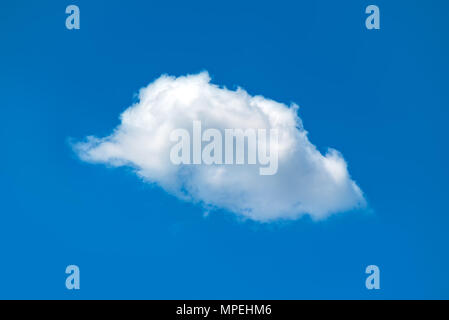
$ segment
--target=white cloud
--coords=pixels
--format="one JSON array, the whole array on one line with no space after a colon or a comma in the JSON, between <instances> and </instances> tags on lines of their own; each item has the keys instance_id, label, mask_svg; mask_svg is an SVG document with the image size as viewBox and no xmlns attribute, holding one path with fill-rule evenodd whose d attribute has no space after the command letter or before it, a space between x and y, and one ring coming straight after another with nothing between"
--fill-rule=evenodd
<instances>
[{"instance_id":1,"label":"white cloud","mask_svg":"<svg viewBox=\"0 0 449 320\"><path fill-rule=\"evenodd\" d=\"M341 154L332 149L324 156L310 142L298 116L296 105L288 106L260 96L251 96L242 89L233 91L211 84L208 72L180 77L163 76L139 91L139 102L128 108L121 116L121 123L110 136L103 138L87 137L86 141L74 144L74 148L81 159L88 162L133 167L137 175L147 182L155 183L171 194L188 201L200 203L207 209L222 208L257 221L270 221L278 219L294 219L308 213L313 219L322 219L334 213L350 210L365 205L363 193L349 175L346 163ZM204 127L222 130L229 128L249 129L277 129L279 133L278 158L278 173L271 176L261 176L257 165L174 165L170 160L170 150L174 143L170 141L169 135L174 129L183 128L190 131L194 120L200 120Z\"/></svg>"}]
</instances>

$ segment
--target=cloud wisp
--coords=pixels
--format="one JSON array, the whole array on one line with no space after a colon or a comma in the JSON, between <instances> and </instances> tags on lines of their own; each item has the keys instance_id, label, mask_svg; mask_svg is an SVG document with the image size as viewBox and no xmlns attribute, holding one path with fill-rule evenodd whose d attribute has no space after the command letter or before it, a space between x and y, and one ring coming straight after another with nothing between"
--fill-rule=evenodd
<instances>
[{"instance_id":1,"label":"cloud wisp","mask_svg":"<svg viewBox=\"0 0 449 320\"><path fill-rule=\"evenodd\" d=\"M240 88L234 91L212 84L207 71L199 74L179 77L162 76L146 87L140 90L138 102L124 111L120 118L121 123L110 136L99 138L90 136L72 146L79 156L85 162L107 164L115 167L126 166L134 168L137 175L147 182L156 184L174 196L187 201L199 203L209 211L215 208L225 209L253 220L265 222L281 219L295 219L307 214L317 221L332 214L357 208L366 205L363 193L347 172L347 164L340 153L332 148L323 156L310 141L297 113L298 109L296 105L289 106L260 96L252 96ZM192 123L200 121L204 130L212 129L224 132L228 129L277 130L277 154L276 173L271 175L261 175L259 166L248 164L225 164L195 165L175 164L169 159L174 143L170 137L174 130L182 129L192 133Z\"/></svg>"}]
</instances>

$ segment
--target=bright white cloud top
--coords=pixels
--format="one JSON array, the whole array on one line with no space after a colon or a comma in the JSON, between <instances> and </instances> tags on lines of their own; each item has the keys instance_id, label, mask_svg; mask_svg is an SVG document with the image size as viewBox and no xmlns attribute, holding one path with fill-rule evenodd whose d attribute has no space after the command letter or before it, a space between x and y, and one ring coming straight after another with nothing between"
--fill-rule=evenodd
<instances>
[{"instance_id":1,"label":"bright white cloud top","mask_svg":"<svg viewBox=\"0 0 449 320\"><path fill-rule=\"evenodd\" d=\"M93 163L102 163L114 166L129 166L135 169L136 174L146 182L155 183L168 192L184 200L199 203L208 210L222 208L251 219L264 222L280 219L294 219L306 214L317 220L325 218L332 214L357 208L365 205L363 193L349 175L346 162L338 151L331 149L323 156L309 140L297 112L299 108L295 105L290 106L259 96L252 96L242 89L232 91L210 83L208 72L180 77L163 76L139 91L139 102L128 108L121 116L121 123L110 136L102 138L87 137L86 141L74 144L74 149L82 160ZM175 165L170 160L170 151L174 144L169 138L174 129L182 128L192 132L192 121L201 121L203 129L212 128L224 131L229 128L278 130L278 169L276 175L259 175L259 166L247 164L241 165Z\"/></svg>"}]
</instances>

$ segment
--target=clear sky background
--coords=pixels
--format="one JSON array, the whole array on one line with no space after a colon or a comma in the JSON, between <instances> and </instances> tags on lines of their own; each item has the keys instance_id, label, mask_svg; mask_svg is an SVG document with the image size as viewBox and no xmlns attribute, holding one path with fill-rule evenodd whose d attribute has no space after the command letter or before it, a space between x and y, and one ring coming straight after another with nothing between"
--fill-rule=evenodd
<instances>
[{"instance_id":1,"label":"clear sky background","mask_svg":"<svg viewBox=\"0 0 449 320\"><path fill-rule=\"evenodd\" d=\"M0 298L119 298L186 299L449 298L448 125L449 89L449 1L443 1L184 1L38 1L0 1L0 155ZM250 92L288 104L295 101L311 141L323 152L330 146L341 151L348 163L351 175L365 193L370 209L339 214L318 223L306 217L295 221L265 224L237 219L233 214L217 211L204 218L203 208L180 201L154 186L142 184L129 169L113 169L80 161L69 145L70 138L78 140L88 135L107 136L119 123L118 115L134 102L137 91L165 73L177 76L208 70L213 82L233 89L240 85ZM81 290L76 292L65 289L65 268L72 263L81 267ZM381 271L381 291L368 291L365 287L365 266L377 264ZM365 9L371 3L381 7L381 31L365 29ZM65 28L65 8L74 3L81 9L81 30L70 31Z\"/></svg>"}]
</instances>

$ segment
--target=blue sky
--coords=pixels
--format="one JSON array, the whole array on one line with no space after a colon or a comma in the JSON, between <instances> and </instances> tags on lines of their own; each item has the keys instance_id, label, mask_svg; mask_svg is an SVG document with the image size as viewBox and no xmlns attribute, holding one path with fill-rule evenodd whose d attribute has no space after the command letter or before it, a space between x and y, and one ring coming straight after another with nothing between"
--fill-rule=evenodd
<instances>
[{"instance_id":1,"label":"blue sky","mask_svg":"<svg viewBox=\"0 0 449 320\"><path fill-rule=\"evenodd\" d=\"M177 299L340 299L449 298L448 215L447 129L449 98L448 1L245 1L67 1L14 1L0 3L0 105L2 114L0 172L0 298L50 298L67 299L118 298ZM137 91L165 73L177 76L208 70L214 82L230 88L243 87L251 94L259 94L287 104L294 102L301 106L299 113L312 142L322 151L332 146L343 153L352 176L366 195L370 210L342 213L316 223L310 219L264 224L236 219L234 214L219 211L204 217L202 208L179 200L136 178L130 169L116 169L81 162L68 142L89 135L107 136L119 123L118 115L134 102ZM371 3L380 6L382 30L368 31L365 27L365 7ZM81 30L70 31L65 28L65 7L71 3L81 7ZM65 289L65 267L73 263L81 267L81 291ZM377 264L381 271L381 291L368 291L365 287L365 266Z\"/></svg>"}]
</instances>

